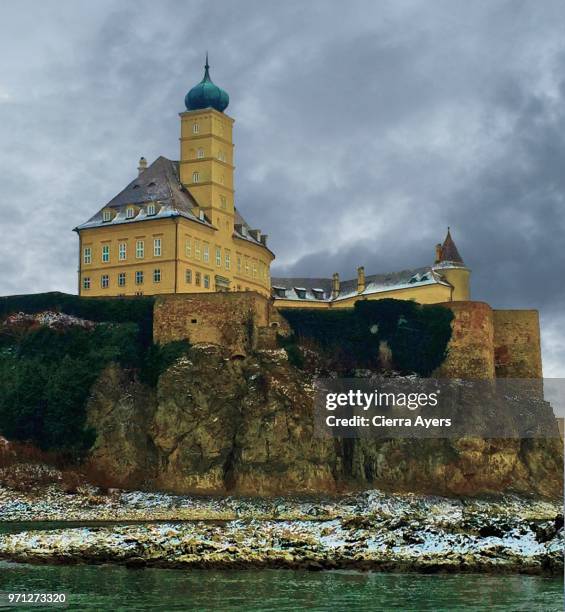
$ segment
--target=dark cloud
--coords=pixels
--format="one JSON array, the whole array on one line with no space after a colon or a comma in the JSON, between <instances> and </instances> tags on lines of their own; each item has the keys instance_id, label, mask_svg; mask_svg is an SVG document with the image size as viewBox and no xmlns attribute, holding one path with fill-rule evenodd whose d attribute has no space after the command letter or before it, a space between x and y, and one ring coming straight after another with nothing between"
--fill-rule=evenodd
<instances>
[{"instance_id":1,"label":"dark cloud","mask_svg":"<svg viewBox=\"0 0 565 612\"><path fill-rule=\"evenodd\" d=\"M213 78L232 95L228 112L236 119L237 202L252 223L268 232L277 258L275 273L326 275L336 271L349 278L361 263L371 274L431 263L434 247L450 224L461 253L473 270L473 295L498 307L540 308L543 322L546 375L565 375L565 282L565 171L565 8L561 2L417 0L353 1L346 6L327 2L195 1L77 2L54 0L43 2L5 2L2 7L4 29L0 49L4 60L0 76L0 165L2 169L2 225L0 293L76 289L76 239L71 230L132 179L139 155L178 157L178 116L186 90L200 78L203 51L210 51Z\"/></svg>"}]
</instances>

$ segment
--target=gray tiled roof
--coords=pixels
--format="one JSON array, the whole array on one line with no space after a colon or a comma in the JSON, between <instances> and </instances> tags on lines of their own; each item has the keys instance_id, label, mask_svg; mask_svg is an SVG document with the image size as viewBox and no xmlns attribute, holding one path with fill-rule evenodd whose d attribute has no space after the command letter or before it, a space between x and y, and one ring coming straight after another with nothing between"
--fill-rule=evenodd
<instances>
[{"instance_id":1,"label":"gray tiled roof","mask_svg":"<svg viewBox=\"0 0 565 612\"><path fill-rule=\"evenodd\" d=\"M207 219L202 220L193 211L198 205L191 193L180 183L179 170L179 162L160 156L111 200L86 222L78 226L76 230L142 221L148 219L159 219L169 217L181 216L206 225L213 227L211 220ZM245 230L245 234L234 229L234 235L249 242L267 247ZM250 226L236 208L234 223L251 231ZM157 214L148 217L144 205L152 202L156 202L158 210ZM140 207L140 211L131 219L126 219L126 210L129 205L134 205ZM103 210L113 209L116 213L111 221L103 221Z\"/></svg>"},{"instance_id":2,"label":"gray tiled roof","mask_svg":"<svg viewBox=\"0 0 565 612\"><path fill-rule=\"evenodd\" d=\"M86 222L78 226L78 230L94 227L136 222L148 219L156 219L168 217L181 216L211 226L208 219L201 220L194 214L193 210L198 204L188 190L183 187L179 178L179 163L160 156L138 176L132 181L119 193ZM152 202L156 202L158 210L157 214L149 217L142 206ZM126 210L129 204L142 207L140 211L131 219L126 219ZM102 212L109 209L114 210L116 214L111 221L104 222Z\"/></svg>"},{"instance_id":3,"label":"gray tiled roof","mask_svg":"<svg viewBox=\"0 0 565 612\"><path fill-rule=\"evenodd\" d=\"M365 289L361 294L357 293L357 278L341 281L339 294L335 299L331 298L332 278L294 278L272 277L271 284L273 288L286 288L285 299L304 301L321 301L315 294L313 290L319 288L324 290L324 301L339 301L356 295L368 295L398 289L436 284L447 284L440 275L434 272L431 267L427 266L393 273L383 274L367 275ZM306 298L299 297L296 289L306 288ZM280 297L275 295L275 299L284 299Z\"/></svg>"}]
</instances>

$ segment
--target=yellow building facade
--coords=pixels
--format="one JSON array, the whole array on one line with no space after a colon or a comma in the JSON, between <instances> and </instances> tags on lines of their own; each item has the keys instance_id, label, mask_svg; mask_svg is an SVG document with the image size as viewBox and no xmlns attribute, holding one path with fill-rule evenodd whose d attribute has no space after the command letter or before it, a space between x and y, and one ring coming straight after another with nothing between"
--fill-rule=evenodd
<instances>
[{"instance_id":1,"label":"yellow building facade","mask_svg":"<svg viewBox=\"0 0 565 612\"><path fill-rule=\"evenodd\" d=\"M218 291L254 291L270 297L270 265L275 255L267 248L267 236L247 223L236 208L234 200L234 169L233 120L223 112L227 104L227 94L211 82L207 62L204 79L185 97L187 110L181 113L180 161L174 161L161 157L148 166L144 158L140 160L137 177L89 220L75 229L79 236L80 257L79 268L79 294L85 296L150 295L165 293L192 293Z\"/></svg>"},{"instance_id":2,"label":"yellow building facade","mask_svg":"<svg viewBox=\"0 0 565 612\"><path fill-rule=\"evenodd\" d=\"M365 275L363 266L358 269L357 278L341 281L337 273L331 278L271 278L270 266L275 256L267 246L267 235L248 225L235 205L233 119L224 112L229 102L228 94L211 82L207 59L204 77L185 97L186 110L180 113L180 156L178 162L160 156L150 165L141 157L137 176L120 192L85 223L77 227L80 257L78 276L79 294L83 296L122 296L229 291L254 291L272 299L278 308L351 308L357 300L390 298L412 300L425 304L470 300L469 272L454 243L449 230L444 243L437 245L434 265L390 274Z\"/></svg>"}]
</instances>

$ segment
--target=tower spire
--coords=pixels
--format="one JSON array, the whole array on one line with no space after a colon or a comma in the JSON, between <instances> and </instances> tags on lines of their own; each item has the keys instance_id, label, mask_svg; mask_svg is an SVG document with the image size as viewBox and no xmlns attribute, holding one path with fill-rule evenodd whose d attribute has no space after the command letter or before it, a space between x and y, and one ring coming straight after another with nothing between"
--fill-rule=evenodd
<instances>
[{"instance_id":1,"label":"tower spire","mask_svg":"<svg viewBox=\"0 0 565 612\"><path fill-rule=\"evenodd\" d=\"M205 70L204 79L202 80L210 80L209 70L209 66L208 53L206 50Z\"/></svg>"}]
</instances>

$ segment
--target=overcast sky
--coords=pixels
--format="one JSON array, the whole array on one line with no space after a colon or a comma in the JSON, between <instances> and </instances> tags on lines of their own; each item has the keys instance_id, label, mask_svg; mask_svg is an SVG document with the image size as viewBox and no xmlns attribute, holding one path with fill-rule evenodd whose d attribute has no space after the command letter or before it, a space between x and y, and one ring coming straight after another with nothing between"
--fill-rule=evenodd
<instances>
[{"instance_id":1,"label":"overcast sky","mask_svg":"<svg viewBox=\"0 0 565 612\"><path fill-rule=\"evenodd\" d=\"M500 308L539 308L542 319L545 376L565 377L565 4L560 0L494 0L290 1L169 1L1 0L0 9L0 170L1 188L0 294L76 289L77 239L71 228L86 220L135 176L139 156L178 158L179 115L186 91L201 79L204 51L209 50L212 79L230 93L229 115L236 119L236 204L251 224L270 234L270 245L277 257L274 275L322 276L336 271L350 279L360 264L373 274L433 263L434 245L444 237L448 224L465 262L472 268L472 297Z\"/></svg>"}]
</instances>

